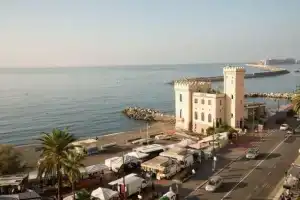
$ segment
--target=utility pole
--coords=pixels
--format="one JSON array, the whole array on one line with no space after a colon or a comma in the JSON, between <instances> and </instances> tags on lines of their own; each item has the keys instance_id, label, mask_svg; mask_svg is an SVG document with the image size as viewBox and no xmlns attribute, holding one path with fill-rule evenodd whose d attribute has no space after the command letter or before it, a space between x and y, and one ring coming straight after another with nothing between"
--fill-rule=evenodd
<instances>
[{"instance_id":1,"label":"utility pole","mask_svg":"<svg viewBox=\"0 0 300 200\"><path fill-rule=\"evenodd\" d=\"M146 138L147 144L148 145L149 132L148 131L149 126L148 125L148 121L146 125L147 127L146 128L146 132L147 136L146 134L147 140Z\"/></svg>"},{"instance_id":2,"label":"utility pole","mask_svg":"<svg viewBox=\"0 0 300 200\"><path fill-rule=\"evenodd\" d=\"M254 131L254 126L255 117L255 113L254 109L256 108L253 108L252 111L252 131Z\"/></svg>"},{"instance_id":3,"label":"utility pole","mask_svg":"<svg viewBox=\"0 0 300 200\"><path fill-rule=\"evenodd\" d=\"M213 162L212 171L215 171L217 158L216 159L215 150L215 123L213 120Z\"/></svg>"},{"instance_id":4,"label":"utility pole","mask_svg":"<svg viewBox=\"0 0 300 200\"><path fill-rule=\"evenodd\" d=\"M124 200L128 199L127 198L126 195L126 191L125 176L125 161L124 150L122 153L123 167L123 194Z\"/></svg>"}]
</instances>

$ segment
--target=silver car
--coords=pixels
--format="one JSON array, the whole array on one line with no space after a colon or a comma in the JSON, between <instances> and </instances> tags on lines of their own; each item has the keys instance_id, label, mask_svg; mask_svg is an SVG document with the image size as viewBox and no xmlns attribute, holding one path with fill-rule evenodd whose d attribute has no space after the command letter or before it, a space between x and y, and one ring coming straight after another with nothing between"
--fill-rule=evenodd
<instances>
[{"instance_id":1,"label":"silver car","mask_svg":"<svg viewBox=\"0 0 300 200\"><path fill-rule=\"evenodd\" d=\"M222 185L223 181L223 179L219 176L214 176L210 178L209 179L205 187L205 190L209 192L213 192Z\"/></svg>"},{"instance_id":2,"label":"silver car","mask_svg":"<svg viewBox=\"0 0 300 200\"><path fill-rule=\"evenodd\" d=\"M247 159L253 159L257 158L257 157L259 154L259 149L257 148L252 148L248 149L246 156Z\"/></svg>"}]
</instances>

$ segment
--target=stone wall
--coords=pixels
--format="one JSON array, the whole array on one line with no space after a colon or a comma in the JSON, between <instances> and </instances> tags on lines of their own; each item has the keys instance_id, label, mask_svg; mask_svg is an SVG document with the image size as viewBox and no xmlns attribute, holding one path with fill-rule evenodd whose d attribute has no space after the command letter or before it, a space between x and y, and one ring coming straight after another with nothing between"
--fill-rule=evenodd
<instances>
[{"instance_id":1,"label":"stone wall","mask_svg":"<svg viewBox=\"0 0 300 200\"><path fill-rule=\"evenodd\" d=\"M175 116L169 115L163 113L158 110L150 108L132 107L126 107L122 112L124 115L131 119L137 120L141 120L145 121L152 122L158 121L165 122L175 123Z\"/></svg>"}]
</instances>

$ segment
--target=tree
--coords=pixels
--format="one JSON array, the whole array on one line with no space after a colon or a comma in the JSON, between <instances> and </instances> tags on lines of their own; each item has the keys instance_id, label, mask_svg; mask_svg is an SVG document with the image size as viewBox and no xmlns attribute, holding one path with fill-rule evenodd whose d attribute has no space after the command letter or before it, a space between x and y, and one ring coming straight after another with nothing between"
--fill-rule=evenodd
<instances>
[{"instance_id":1,"label":"tree","mask_svg":"<svg viewBox=\"0 0 300 200\"><path fill-rule=\"evenodd\" d=\"M91 195L87 190L83 189L79 191L76 193L76 199L79 200L90 200L91 199Z\"/></svg>"},{"instance_id":2,"label":"tree","mask_svg":"<svg viewBox=\"0 0 300 200\"><path fill-rule=\"evenodd\" d=\"M40 178L44 175L47 177L56 177L57 182L58 186L57 191L57 196L58 200L62 200L61 199L62 175L64 164L70 154L74 152L74 147L72 144L72 142L76 141L75 137L66 130L53 129L51 133L43 133L40 139L42 146L42 150L41 157L38 164L38 174Z\"/></svg>"},{"instance_id":3,"label":"tree","mask_svg":"<svg viewBox=\"0 0 300 200\"><path fill-rule=\"evenodd\" d=\"M63 165L64 172L67 176L70 182L72 187L73 199L75 200L75 182L79 179L80 179L81 174L80 169L81 168L85 166L82 164L83 158L84 160L84 155L73 152L67 156L67 158L64 162L64 167Z\"/></svg>"},{"instance_id":4,"label":"tree","mask_svg":"<svg viewBox=\"0 0 300 200\"><path fill-rule=\"evenodd\" d=\"M293 96L292 101L294 111L298 114L300 114L300 93L297 93Z\"/></svg>"},{"instance_id":5,"label":"tree","mask_svg":"<svg viewBox=\"0 0 300 200\"><path fill-rule=\"evenodd\" d=\"M3 175L16 173L20 171L22 169L20 157L20 153L16 151L14 147L11 145L4 144L0 144L0 175Z\"/></svg>"},{"instance_id":6,"label":"tree","mask_svg":"<svg viewBox=\"0 0 300 200\"><path fill-rule=\"evenodd\" d=\"M208 135L212 135L214 133L215 129L212 127L208 127L206 130L206 134Z\"/></svg>"}]
</instances>

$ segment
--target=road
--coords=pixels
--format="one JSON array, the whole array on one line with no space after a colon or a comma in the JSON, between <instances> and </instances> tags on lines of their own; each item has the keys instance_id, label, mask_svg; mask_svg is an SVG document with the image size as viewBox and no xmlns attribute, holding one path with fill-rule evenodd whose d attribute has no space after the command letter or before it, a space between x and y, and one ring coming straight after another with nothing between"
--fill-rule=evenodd
<instances>
[{"instance_id":1,"label":"road","mask_svg":"<svg viewBox=\"0 0 300 200\"><path fill-rule=\"evenodd\" d=\"M300 136L292 136L285 140L283 131L274 131L260 144L260 154L258 158L254 160L247 160L243 158L233 163L219 174L224 180L223 186L213 193L206 192L203 186L192 192L189 196L195 196L202 200L226 200L224 199L238 200L242 199L247 200L266 200L274 187L281 180L284 175L285 170L289 168L291 163L295 160L298 155L298 151L300 144ZM295 127L297 123L293 121L292 123Z\"/></svg>"}]
</instances>

